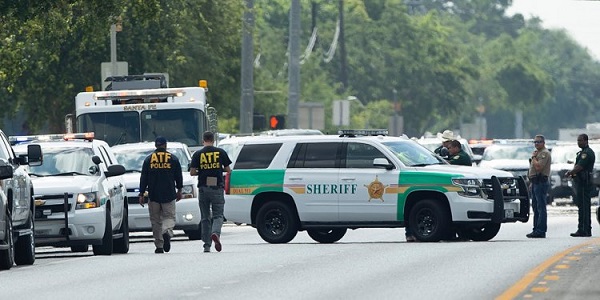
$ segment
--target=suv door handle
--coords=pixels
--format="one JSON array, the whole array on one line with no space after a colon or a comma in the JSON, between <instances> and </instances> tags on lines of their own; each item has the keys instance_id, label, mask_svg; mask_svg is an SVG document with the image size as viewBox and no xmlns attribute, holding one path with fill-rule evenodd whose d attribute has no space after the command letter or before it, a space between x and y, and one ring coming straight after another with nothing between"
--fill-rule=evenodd
<instances>
[{"instance_id":1,"label":"suv door handle","mask_svg":"<svg viewBox=\"0 0 600 300\"><path fill-rule=\"evenodd\" d=\"M351 178L347 177L345 178L341 178L342 181L354 181L357 179L355 178Z\"/></svg>"}]
</instances>

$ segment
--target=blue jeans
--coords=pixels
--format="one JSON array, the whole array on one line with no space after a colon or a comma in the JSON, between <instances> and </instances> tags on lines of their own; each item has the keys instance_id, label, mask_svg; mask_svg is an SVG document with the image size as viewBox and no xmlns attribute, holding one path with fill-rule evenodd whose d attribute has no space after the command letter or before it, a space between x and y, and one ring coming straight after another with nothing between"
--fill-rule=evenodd
<instances>
[{"instance_id":1,"label":"blue jeans","mask_svg":"<svg viewBox=\"0 0 600 300\"><path fill-rule=\"evenodd\" d=\"M547 230L547 194L549 190L550 186L549 180L542 183L532 183L532 207L534 215L533 228L533 232L539 234L545 234Z\"/></svg>"},{"instance_id":2,"label":"blue jeans","mask_svg":"<svg viewBox=\"0 0 600 300\"><path fill-rule=\"evenodd\" d=\"M211 236L213 233L220 236L224 217L224 206L225 202L224 197L224 190L220 187L215 189L211 187L199 187L199 204L201 215L201 233L203 242L205 247L210 247L212 243Z\"/></svg>"}]
</instances>

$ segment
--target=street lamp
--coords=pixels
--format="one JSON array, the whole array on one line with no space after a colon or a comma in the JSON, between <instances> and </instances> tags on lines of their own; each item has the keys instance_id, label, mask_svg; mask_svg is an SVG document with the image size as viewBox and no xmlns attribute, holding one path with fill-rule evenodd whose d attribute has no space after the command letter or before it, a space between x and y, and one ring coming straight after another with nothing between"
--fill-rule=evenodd
<instances>
[{"instance_id":1,"label":"street lamp","mask_svg":"<svg viewBox=\"0 0 600 300\"><path fill-rule=\"evenodd\" d=\"M356 97L351 95L346 98L347 101L355 102L364 110L366 110L366 108L364 104ZM367 113L366 119L366 123L365 126L367 130L369 127L369 117Z\"/></svg>"}]
</instances>

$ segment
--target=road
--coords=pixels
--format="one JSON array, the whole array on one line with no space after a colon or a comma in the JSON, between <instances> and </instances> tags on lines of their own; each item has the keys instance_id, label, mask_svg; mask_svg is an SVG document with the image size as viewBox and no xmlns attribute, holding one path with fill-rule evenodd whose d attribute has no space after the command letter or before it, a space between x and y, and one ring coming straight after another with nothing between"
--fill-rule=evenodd
<instances>
[{"instance_id":1,"label":"road","mask_svg":"<svg viewBox=\"0 0 600 300\"><path fill-rule=\"evenodd\" d=\"M575 231L577 222L576 210L569 207L549 207L549 228L546 239L526 239L525 234L531 231L531 223L505 224L496 238L489 242L405 243L403 229L361 229L349 232L340 242L333 244L318 244L312 241L305 232L301 232L291 243L276 245L264 243L252 227L231 225L224 227L222 236L223 252L202 253L202 241L188 241L184 236L176 236L170 253L155 254L149 233L134 233L129 254L104 257L85 253L72 253L65 248L38 247L36 263L32 266L17 266L7 271L0 272L1 299L121 299L394 299L493 299L511 287L537 266L566 249L590 241L595 238L571 238L568 233ZM600 234L598 223L593 221L593 233Z\"/></svg>"}]
</instances>

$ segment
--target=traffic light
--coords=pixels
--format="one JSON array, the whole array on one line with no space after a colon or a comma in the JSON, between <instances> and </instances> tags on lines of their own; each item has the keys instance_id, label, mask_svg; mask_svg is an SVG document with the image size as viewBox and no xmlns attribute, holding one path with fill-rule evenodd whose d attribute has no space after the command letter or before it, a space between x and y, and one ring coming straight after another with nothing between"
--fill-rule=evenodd
<instances>
[{"instance_id":1,"label":"traffic light","mask_svg":"<svg viewBox=\"0 0 600 300\"><path fill-rule=\"evenodd\" d=\"M266 122L265 117L263 114L254 114L253 117L253 130L264 130L266 126Z\"/></svg>"},{"instance_id":2,"label":"traffic light","mask_svg":"<svg viewBox=\"0 0 600 300\"><path fill-rule=\"evenodd\" d=\"M285 127L285 115L271 115L269 119L269 128L272 129L284 129Z\"/></svg>"}]
</instances>

